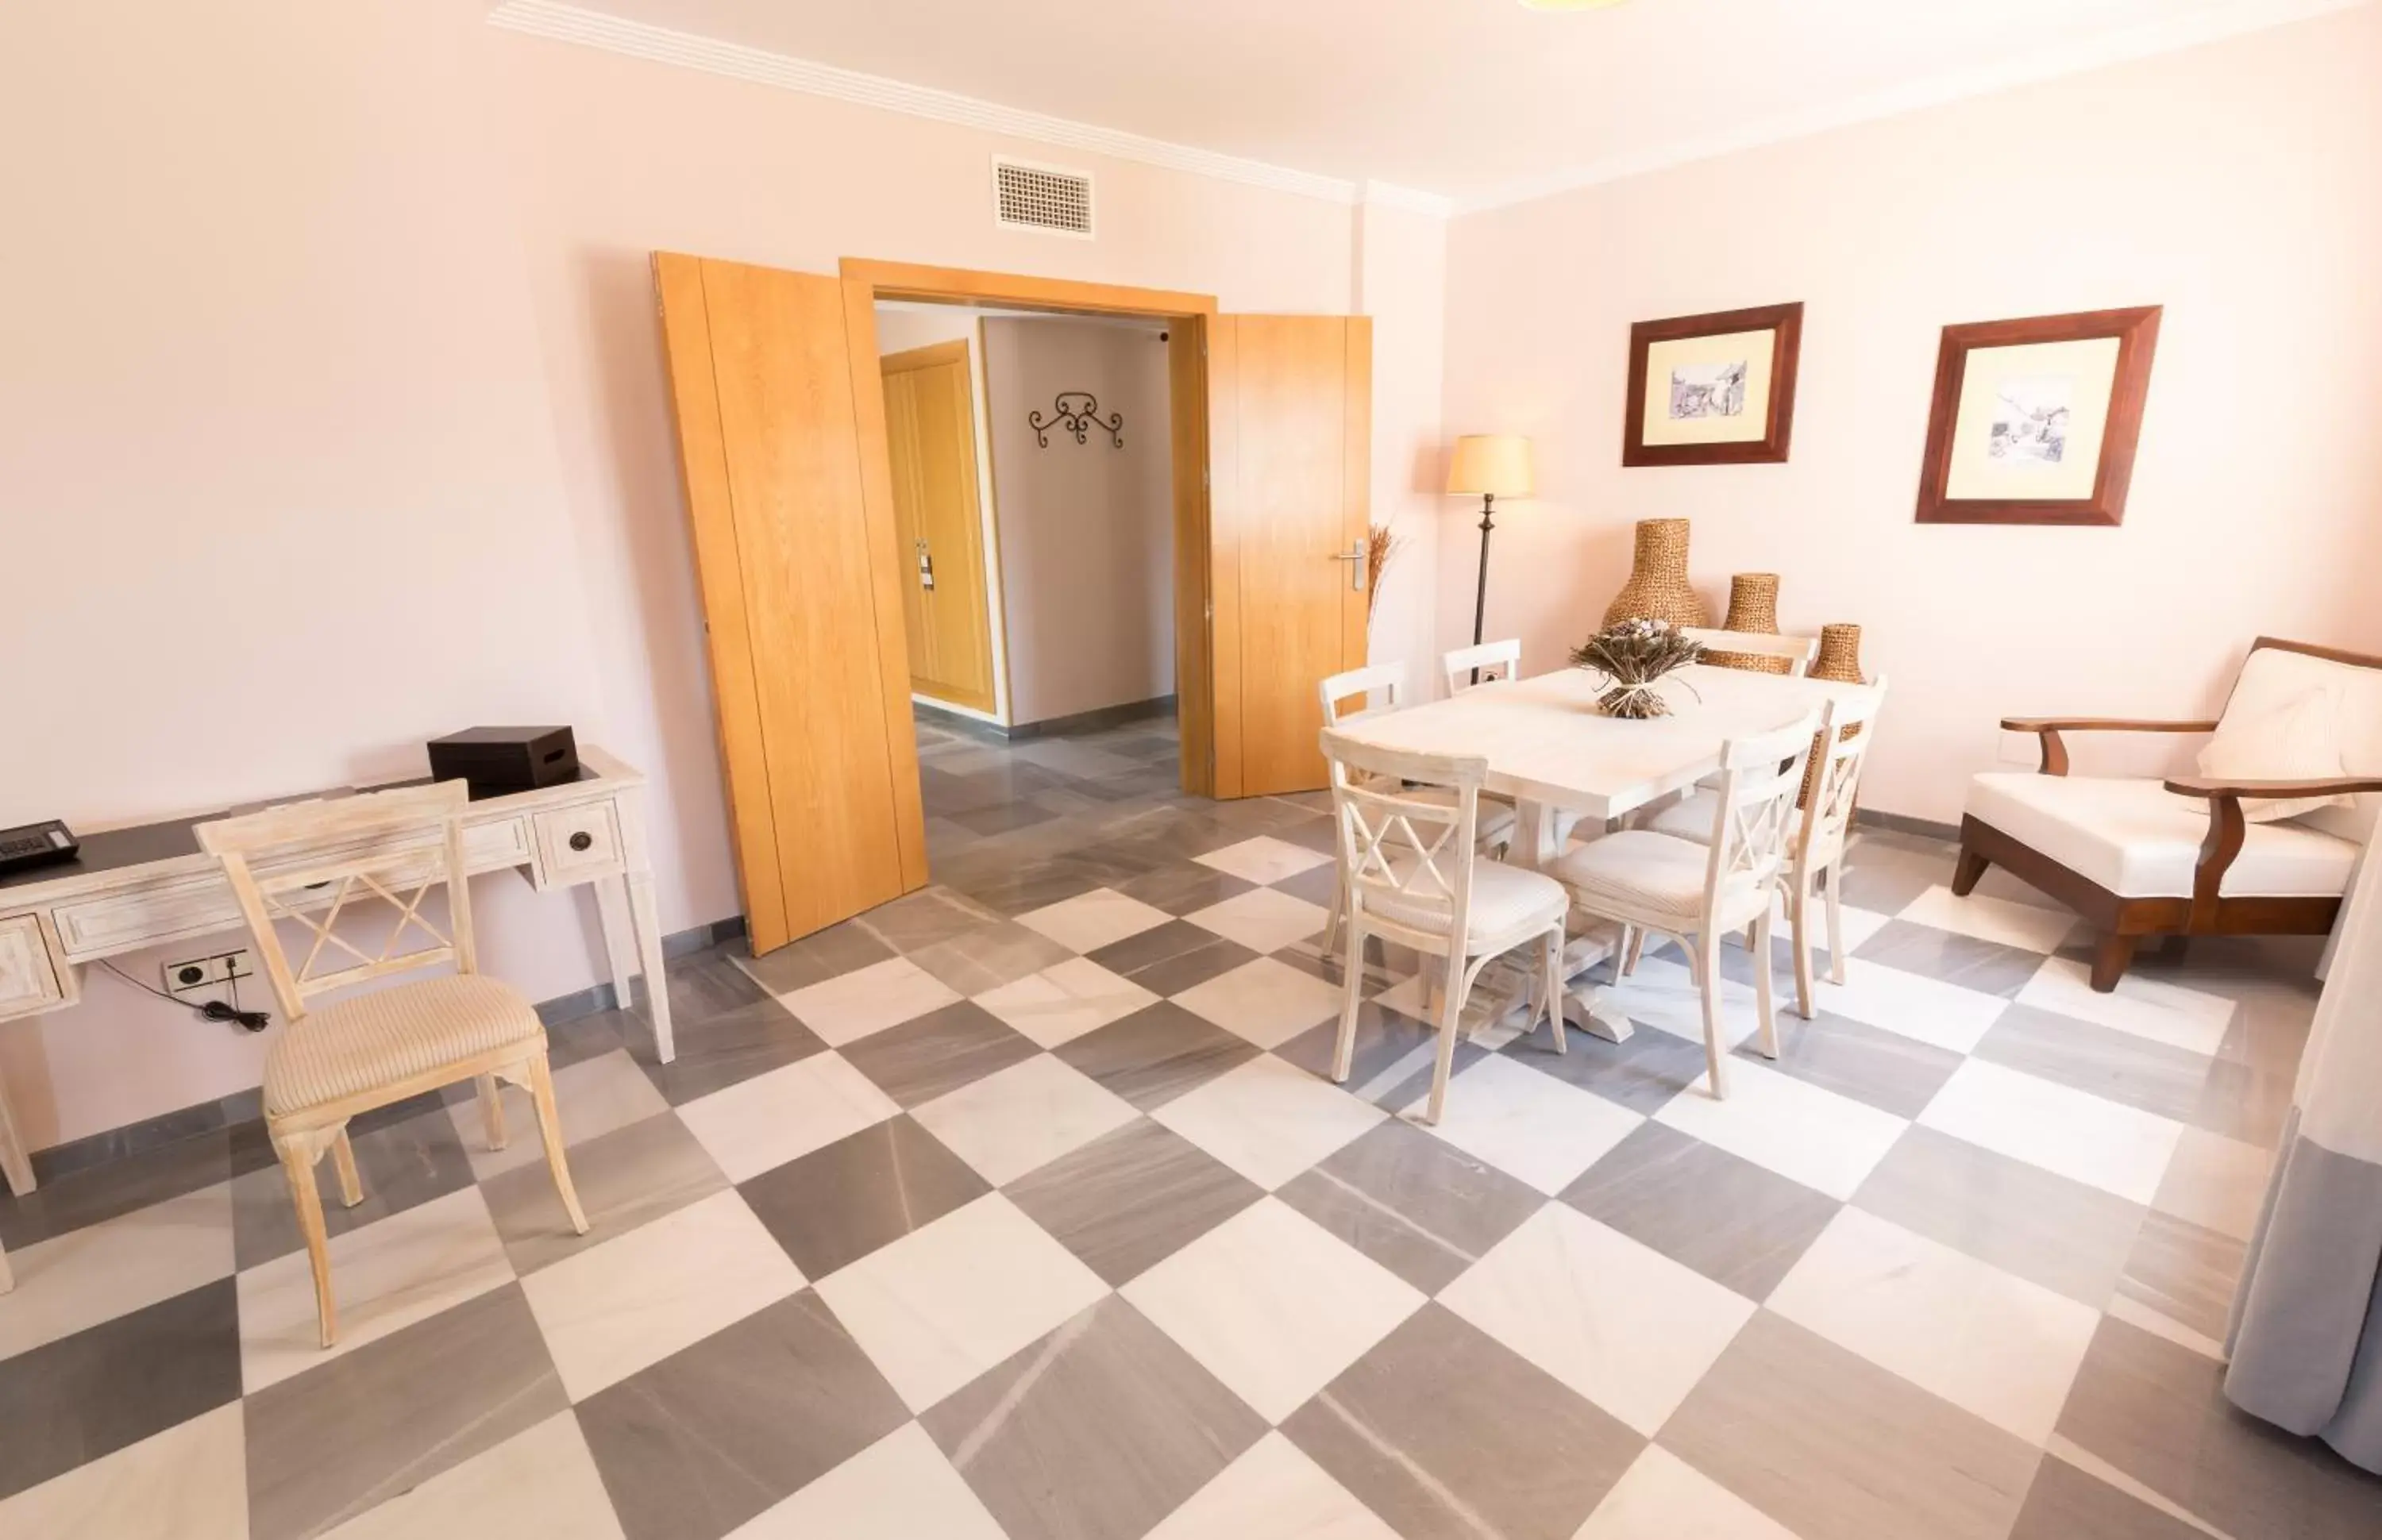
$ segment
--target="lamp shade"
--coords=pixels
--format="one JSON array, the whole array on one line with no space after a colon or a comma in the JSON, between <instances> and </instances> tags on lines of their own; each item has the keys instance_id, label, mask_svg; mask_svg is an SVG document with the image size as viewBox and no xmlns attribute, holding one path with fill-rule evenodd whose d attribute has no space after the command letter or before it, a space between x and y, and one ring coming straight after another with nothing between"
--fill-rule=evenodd
<instances>
[{"instance_id":1,"label":"lamp shade","mask_svg":"<svg viewBox=\"0 0 2382 1540\"><path fill-rule=\"evenodd\" d=\"M1533 492L1531 440L1522 435L1478 434L1459 436L1450 463L1446 490L1449 494L1485 495L1508 497L1529 497Z\"/></svg>"}]
</instances>

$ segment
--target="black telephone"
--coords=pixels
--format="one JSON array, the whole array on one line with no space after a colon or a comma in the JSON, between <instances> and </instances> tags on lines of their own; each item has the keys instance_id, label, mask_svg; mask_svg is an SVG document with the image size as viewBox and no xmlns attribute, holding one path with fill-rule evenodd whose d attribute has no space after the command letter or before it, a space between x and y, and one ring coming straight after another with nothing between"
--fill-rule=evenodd
<instances>
[{"instance_id":1,"label":"black telephone","mask_svg":"<svg viewBox=\"0 0 2382 1540\"><path fill-rule=\"evenodd\" d=\"M0 875L6 875L26 868L74 859L80 849L80 843L61 821L53 820L0 831Z\"/></svg>"}]
</instances>

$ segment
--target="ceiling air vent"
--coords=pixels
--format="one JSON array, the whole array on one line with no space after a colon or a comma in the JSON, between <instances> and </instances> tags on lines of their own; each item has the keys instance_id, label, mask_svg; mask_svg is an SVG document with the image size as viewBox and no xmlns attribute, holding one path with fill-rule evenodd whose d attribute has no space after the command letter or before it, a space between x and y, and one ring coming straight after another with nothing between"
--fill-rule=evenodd
<instances>
[{"instance_id":1,"label":"ceiling air vent","mask_svg":"<svg viewBox=\"0 0 2382 1540\"><path fill-rule=\"evenodd\" d=\"M1028 229L1087 238L1093 236L1092 180L1087 174L1031 163L998 158L993 162L996 223L1002 227Z\"/></svg>"}]
</instances>

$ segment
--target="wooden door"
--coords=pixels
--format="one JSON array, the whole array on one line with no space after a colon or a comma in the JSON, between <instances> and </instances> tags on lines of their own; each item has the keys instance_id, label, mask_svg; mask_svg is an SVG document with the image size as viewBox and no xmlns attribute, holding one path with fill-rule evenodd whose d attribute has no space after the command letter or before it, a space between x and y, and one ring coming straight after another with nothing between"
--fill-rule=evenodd
<instances>
[{"instance_id":1,"label":"wooden door","mask_svg":"<svg viewBox=\"0 0 2382 1540\"><path fill-rule=\"evenodd\" d=\"M905 563L902 589L914 691L989 713L996 707L969 348L964 338L888 356L882 360L890 455L900 549Z\"/></svg>"},{"instance_id":2,"label":"wooden door","mask_svg":"<svg viewBox=\"0 0 2382 1540\"><path fill-rule=\"evenodd\" d=\"M755 950L762 952L924 886L926 859L882 398L871 289L864 283L657 252L655 263L745 911Z\"/></svg>"},{"instance_id":3,"label":"wooden door","mask_svg":"<svg viewBox=\"0 0 2382 1540\"><path fill-rule=\"evenodd\" d=\"M1208 405L1214 795L1230 798L1320 788L1327 779L1320 745L1320 679L1365 662L1367 607L1362 558L1369 513L1370 320L1365 317L1222 316L1209 323Z\"/></svg>"}]
</instances>

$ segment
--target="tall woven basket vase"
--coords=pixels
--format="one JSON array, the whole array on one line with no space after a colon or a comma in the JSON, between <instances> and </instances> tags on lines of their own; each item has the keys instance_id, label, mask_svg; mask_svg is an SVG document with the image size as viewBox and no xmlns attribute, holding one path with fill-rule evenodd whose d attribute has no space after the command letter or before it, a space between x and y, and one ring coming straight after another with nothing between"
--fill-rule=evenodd
<instances>
[{"instance_id":1,"label":"tall woven basket vase","mask_svg":"<svg viewBox=\"0 0 2382 1540\"><path fill-rule=\"evenodd\" d=\"M1636 523L1633 568L1629 579L1603 615L1605 626L1628 618L1663 619L1682 627L1710 627L1709 610L1688 580L1688 522L1686 519L1644 519Z\"/></svg>"},{"instance_id":2,"label":"tall woven basket vase","mask_svg":"<svg viewBox=\"0 0 2382 1540\"><path fill-rule=\"evenodd\" d=\"M1823 626L1818 654L1807 676L1811 678L1846 683L1866 683L1859 654L1861 627L1851 623L1835 623ZM1823 735L1815 735L1812 751L1797 804L1801 807L1811 792L1825 750ZM1841 729L1840 738L1849 738L1862 729L1856 726Z\"/></svg>"},{"instance_id":3,"label":"tall woven basket vase","mask_svg":"<svg viewBox=\"0 0 2382 1540\"><path fill-rule=\"evenodd\" d=\"M1728 610L1721 629L1734 632L1770 635L1779 634L1776 607L1781 577L1774 573L1742 573L1732 576ZM1713 650L1702 660L1713 666L1742 670L1784 675L1790 671L1789 660L1782 657Z\"/></svg>"}]
</instances>

